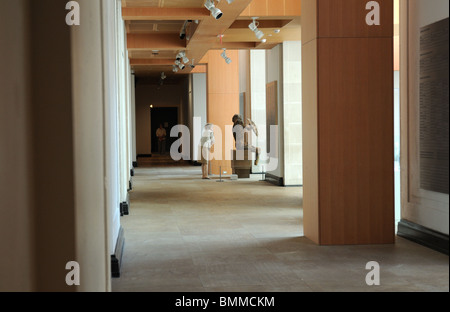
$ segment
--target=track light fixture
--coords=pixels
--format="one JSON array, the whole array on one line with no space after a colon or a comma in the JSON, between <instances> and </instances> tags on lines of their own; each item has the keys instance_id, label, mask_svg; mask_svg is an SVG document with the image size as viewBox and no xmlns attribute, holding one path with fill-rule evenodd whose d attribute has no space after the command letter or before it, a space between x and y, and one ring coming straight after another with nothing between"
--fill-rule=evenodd
<instances>
[{"instance_id":1,"label":"track light fixture","mask_svg":"<svg viewBox=\"0 0 450 312\"><path fill-rule=\"evenodd\" d=\"M183 25L180 32L180 39L182 40L186 38L186 33L187 27L191 22L192 24L192 20L186 20Z\"/></svg>"},{"instance_id":2,"label":"track light fixture","mask_svg":"<svg viewBox=\"0 0 450 312\"><path fill-rule=\"evenodd\" d=\"M233 61L226 55L226 48L223 48L223 52L221 53L221 57L224 58L224 59L227 64L229 64Z\"/></svg>"},{"instance_id":3,"label":"track light fixture","mask_svg":"<svg viewBox=\"0 0 450 312\"><path fill-rule=\"evenodd\" d=\"M187 58L185 51L180 51L182 52L179 52L176 58L179 62L180 61L182 60L185 64L189 63L189 58Z\"/></svg>"},{"instance_id":4,"label":"track light fixture","mask_svg":"<svg viewBox=\"0 0 450 312\"><path fill-rule=\"evenodd\" d=\"M257 22L258 17L253 17L253 21L249 26L249 27L255 34L258 39L262 39L264 37L264 33L260 30L258 29L259 23L260 22Z\"/></svg>"},{"instance_id":5,"label":"track light fixture","mask_svg":"<svg viewBox=\"0 0 450 312\"><path fill-rule=\"evenodd\" d=\"M183 70L185 67L185 66L181 61L177 60L175 62L176 67L177 65L179 69Z\"/></svg>"},{"instance_id":6,"label":"track light fixture","mask_svg":"<svg viewBox=\"0 0 450 312\"><path fill-rule=\"evenodd\" d=\"M221 18L223 14L221 10L215 7L215 4L214 0L206 0L205 5L206 8L210 11L212 16L217 20Z\"/></svg>"}]
</instances>

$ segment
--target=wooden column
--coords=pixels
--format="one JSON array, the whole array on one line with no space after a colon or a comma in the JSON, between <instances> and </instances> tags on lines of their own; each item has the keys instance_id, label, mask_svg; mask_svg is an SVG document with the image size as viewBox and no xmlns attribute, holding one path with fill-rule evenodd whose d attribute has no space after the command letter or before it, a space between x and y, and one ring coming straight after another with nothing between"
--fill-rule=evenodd
<instances>
[{"instance_id":1,"label":"wooden column","mask_svg":"<svg viewBox=\"0 0 450 312\"><path fill-rule=\"evenodd\" d=\"M232 172L231 161L226 159L230 159L231 150L226 150L226 146L234 146L234 142L230 142L226 145L226 139L234 141L232 132L227 134L226 125L233 126L232 118L235 114L239 114L239 58L238 51L227 51L227 56L232 60L232 64L227 64L221 56L222 50L210 50L207 55L207 62L208 66L207 77L207 113L208 123L211 123L220 128L222 132L222 160L213 160L211 163L212 174L220 174L220 167L229 174ZM216 149L220 143L219 134L216 130Z\"/></svg>"},{"instance_id":2,"label":"wooden column","mask_svg":"<svg viewBox=\"0 0 450 312\"><path fill-rule=\"evenodd\" d=\"M304 140L304 235L320 245L369 244L387 244L395 242L394 209L394 197L393 82L393 0L378 0L380 25L368 25L365 18L374 8L365 8L370 1L362 0L302 0L302 36Z\"/></svg>"}]
</instances>

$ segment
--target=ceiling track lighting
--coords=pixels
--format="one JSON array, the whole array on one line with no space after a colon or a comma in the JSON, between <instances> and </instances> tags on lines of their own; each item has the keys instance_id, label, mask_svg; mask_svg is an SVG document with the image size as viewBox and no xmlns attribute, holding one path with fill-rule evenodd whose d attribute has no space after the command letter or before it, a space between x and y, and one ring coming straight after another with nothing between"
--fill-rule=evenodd
<instances>
[{"instance_id":1,"label":"ceiling track lighting","mask_svg":"<svg viewBox=\"0 0 450 312\"><path fill-rule=\"evenodd\" d=\"M219 9L215 7L215 3L214 0L206 0L206 1L204 6L209 10L211 14L216 20L220 19L223 15L222 11Z\"/></svg>"},{"instance_id":2,"label":"ceiling track lighting","mask_svg":"<svg viewBox=\"0 0 450 312\"><path fill-rule=\"evenodd\" d=\"M185 51L180 51L182 52L179 52L176 58L179 61L183 61L184 65L185 64L189 63L189 58L187 58L186 53Z\"/></svg>"},{"instance_id":3,"label":"ceiling track lighting","mask_svg":"<svg viewBox=\"0 0 450 312\"><path fill-rule=\"evenodd\" d=\"M215 6L215 1L217 1L218 4L220 1L220 0L206 0L205 4L204 6L210 11L212 16L217 20L221 18L223 16L223 12ZM227 0L228 4L230 4L234 2L234 0Z\"/></svg>"},{"instance_id":4,"label":"ceiling track lighting","mask_svg":"<svg viewBox=\"0 0 450 312\"><path fill-rule=\"evenodd\" d=\"M185 51L182 51L177 54L175 63L173 66L173 70L175 73L179 71L180 69L183 70L184 70L186 66L183 64L188 64L190 60L187 58L186 53Z\"/></svg>"},{"instance_id":5,"label":"ceiling track lighting","mask_svg":"<svg viewBox=\"0 0 450 312\"><path fill-rule=\"evenodd\" d=\"M178 66L179 69L183 70L185 67L185 66L181 61L177 60L176 62L175 60L175 65Z\"/></svg>"},{"instance_id":6,"label":"ceiling track lighting","mask_svg":"<svg viewBox=\"0 0 450 312\"><path fill-rule=\"evenodd\" d=\"M260 30L258 29L259 23L260 22L257 22L258 17L252 17L253 21L249 26L250 29L255 33L256 37L260 40L264 37L265 34Z\"/></svg>"},{"instance_id":7,"label":"ceiling track lighting","mask_svg":"<svg viewBox=\"0 0 450 312\"><path fill-rule=\"evenodd\" d=\"M220 0L206 0L205 4L204 5L211 13L211 14L216 20L220 19L223 15L223 12L215 6L215 1L217 1L218 4L220 1ZM231 4L235 1L233 0L227 0L228 4Z\"/></svg>"},{"instance_id":8,"label":"ceiling track lighting","mask_svg":"<svg viewBox=\"0 0 450 312\"><path fill-rule=\"evenodd\" d=\"M191 22L192 24L192 20L189 20L185 21L181 29L180 34L180 39L182 40L186 38L186 33L187 27Z\"/></svg>"},{"instance_id":9,"label":"ceiling track lighting","mask_svg":"<svg viewBox=\"0 0 450 312\"><path fill-rule=\"evenodd\" d=\"M223 48L223 52L221 53L221 57L224 58L225 62L228 64L232 63L232 61L226 54L226 48Z\"/></svg>"}]
</instances>

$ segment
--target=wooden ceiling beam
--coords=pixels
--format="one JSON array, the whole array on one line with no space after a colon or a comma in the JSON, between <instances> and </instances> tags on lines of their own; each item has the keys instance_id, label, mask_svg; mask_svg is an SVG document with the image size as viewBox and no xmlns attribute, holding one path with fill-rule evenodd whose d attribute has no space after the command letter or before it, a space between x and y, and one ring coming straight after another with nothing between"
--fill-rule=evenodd
<instances>
[{"instance_id":1,"label":"wooden ceiling beam","mask_svg":"<svg viewBox=\"0 0 450 312\"><path fill-rule=\"evenodd\" d=\"M170 35L166 34L127 34L127 46L129 50L137 50L135 49L144 50L182 50L186 49L186 39L181 40L178 34L174 34Z\"/></svg>"},{"instance_id":2,"label":"wooden ceiling beam","mask_svg":"<svg viewBox=\"0 0 450 312\"><path fill-rule=\"evenodd\" d=\"M229 50L242 50L253 49L257 46L255 42L223 42L221 43L217 43L212 45L210 49L213 50L220 50L224 48L228 49Z\"/></svg>"},{"instance_id":3,"label":"wooden ceiling beam","mask_svg":"<svg viewBox=\"0 0 450 312\"><path fill-rule=\"evenodd\" d=\"M125 21L139 21L158 20L162 21L167 20L175 21L176 20L202 20L206 18L210 17L210 12L205 8L156 8L152 7L148 8L130 8L126 7L122 9L122 16Z\"/></svg>"},{"instance_id":4,"label":"wooden ceiling beam","mask_svg":"<svg viewBox=\"0 0 450 312\"><path fill-rule=\"evenodd\" d=\"M293 20L291 19L282 19L278 20L258 20L259 25L258 26L259 29L270 28L282 28L288 24ZM252 20L245 19L247 20L236 20L230 27L230 29L247 29Z\"/></svg>"},{"instance_id":5,"label":"wooden ceiling beam","mask_svg":"<svg viewBox=\"0 0 450 312\"><path fill-rule=\"evenodd\" d=\"M218 35L224 34L224 33L250 4L253 0L235 0L232 4L228 4L227 1L222 1L216 6L223 12L223 16L219 20L215 20L212 16L201 21L193 35L187 43L188 57L196 60L196 63L204 57L211 48L219 42Z\"/></svg>"},{"instance_id":6,"label":"wooden ceiling beam","mask_svg":"<svg viewBox=\"0 0 450 312\"><path fill-rule=\"evenodd\" d=\"M156 66L162 66L160 65L168 66L172 66L174 63L175 59L130 59L130 65L132 66L137 65Z\"/></svg>"}]
</instances>

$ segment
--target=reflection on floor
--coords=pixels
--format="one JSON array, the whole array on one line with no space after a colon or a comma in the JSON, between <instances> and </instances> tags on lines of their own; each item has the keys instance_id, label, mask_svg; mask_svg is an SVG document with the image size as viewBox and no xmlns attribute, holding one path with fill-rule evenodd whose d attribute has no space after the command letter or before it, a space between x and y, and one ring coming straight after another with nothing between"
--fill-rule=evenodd
<instances>
[{"instance_id":1,"label":"reflection on floor","mask_svg":"<svg viewBox=\"0 0 450 312\"><path fill-rule=\"evenodd\" d=\"M302 236L302 188L283 188L259 181L260 177L248 180L218 182L214 180L201 180L201 170L197 167L136 168L133 180L134 189L130 194L130 215L121 219L125 232L125 245L121 277L112 281L113 291L149 292L254 292L389 291L449 291L449 264L447 256L399 238L396 245L325 247L317 246ZM378 261L381 267L381 286L367 286L365 280L368 272L365 267L369 261Z\"/></svg>"}]
</instances>

